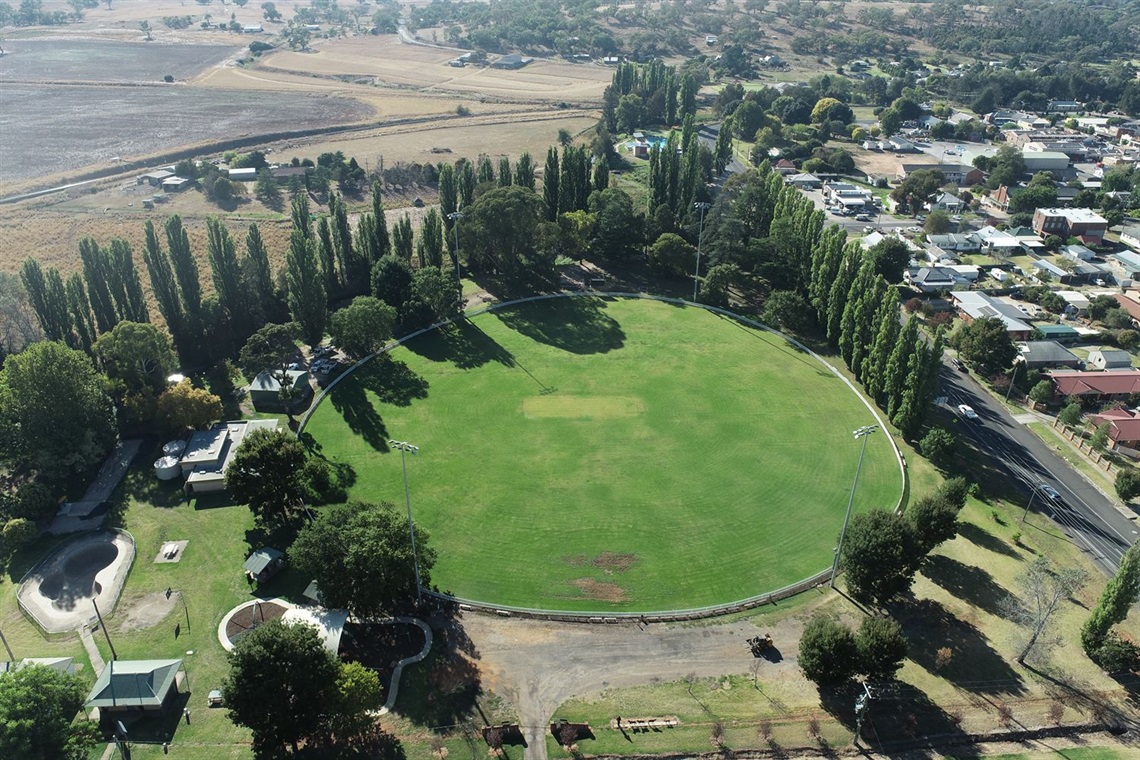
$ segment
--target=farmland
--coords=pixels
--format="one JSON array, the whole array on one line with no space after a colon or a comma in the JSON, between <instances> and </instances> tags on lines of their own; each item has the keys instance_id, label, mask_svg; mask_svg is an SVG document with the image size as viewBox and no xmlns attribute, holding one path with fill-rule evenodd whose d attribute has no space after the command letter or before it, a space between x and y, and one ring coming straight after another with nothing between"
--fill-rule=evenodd
<instances>
[{"instance_id":1,"label":"farmland","mask_svg":"<svg viewBox=\"0 0 1140 760\"><path fill-rule=\"evenodd\" d=\"M240 53L242 49L235 45L171 45L113 41L76 39L63 41L55 38L41 39L15 39L4 44L5 55L0 58L0 83L21 82L161 82L164 76L171 75L177 82L189 79L206 69Z\"/></svg>"}]
</instances>

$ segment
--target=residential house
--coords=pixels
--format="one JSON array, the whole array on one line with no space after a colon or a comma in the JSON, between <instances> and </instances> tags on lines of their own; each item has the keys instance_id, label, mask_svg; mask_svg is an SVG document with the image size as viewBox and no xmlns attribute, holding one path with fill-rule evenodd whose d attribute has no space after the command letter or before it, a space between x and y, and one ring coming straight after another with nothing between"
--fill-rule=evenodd
<instances>
[{"instance_id":1,"label":"residential house","mask_svg":"<svg viewBox=\"0 0 1140 760\"><path fill-rule=\"evenodd\" d=\"M785 158L781 158L773 165L773 169L783 176L786 176L794 174L798 172L798 170L793 162Z\"/></svg>"},{"instance_id":2,"label":"residential house","mask_svg":"<svg viewBox=\"0 0 1140 760\"><path fill-rule=\"evenodd\" d=\"M944 267L955 273L956 276L964 280L968 283L976 282L981 276L982 268L976 265L956 264L951 264Z\"/></svg>"},{"instance_id":3,"label":"residential house","mask_svg":"<svg viewBox=\"0 0 1140 760\"><path fill-rule=\"evenodd\" d=\"M983 293L973 291L953 292L952 296L962 320L968 324L980 318L996 318L1003 322L1012 340L1019 341L1028 340L1034 329L1028 322L1028 315L1022 310L1015 306L991 297Z\"/></svg>"},{"instance_id":4,"label":"residential house","mask_svg":"<svg viewBox=\"0 0 1140 760\"><path fill-rule=\"evenodd\" d=\"M1066 302L1066 314L1078 316L1086 316L1090 303L1088 298L1083 294L1076 291L1068 290L1059 290L1054 293Z\"/></svg>"},{"instance_id":5,"label":"residential house","mask_svg":"<svg viewBox=\"0 0 1140 760\"><path fill-rule=\"evenodd\" d=\"M299 177L303 182L307 173L311 167L285 165L287 166L279 166L271 167L270 171L274 179L279 183L287 184L295 177Z\"/></svg>"},{"instance_id":6,"label":"residential house","mask_svg":"<svg viewBox=\"0 0 1140 760\"><path fill-rule=\"evenodd\" d=\"M897 181L903 181L913 172L919 170L935 170L942 173L946 183L961 186L972 186L984 180L984 173L975 167L966 164L945 162L928 162L916 163L905 162L900 164L896 174Z\"/></svg>"},{"instance_id":7,"label":"residential house","mask_svg":"<svg viewBox=\"0 0 1140 760\"><path fill-rule=\"evenodd\" d=\"M1046 259L1039 259L1032 262L1032 268L1036 271L1036 275L1048 281L1055 280L1059 282L1068 283L1072 276L1070 272L1054 264L1050 261Z\"/></svg>"},{"instance_id":8,"label":"residential house","mask_svg":"<svg viewBox=\"0 0 1140 760\"><path fill-rule=\"evenodd\" d=\"M992 226L986 226L972 233L980 240L979 250L983 253L1003 258L1020 254L1023 248L1020 240L1005 231L998 230Z\"/></svg>"},{"instance_id":9,"label":"residential house","mask_svg":"<svg viewBox=\"0 0 1140 760\"><path fill-rule=\"evenodd\" d=\"M1120 242L1136 251L1140 251L1140 225L1132 225L1123 227L1120 237Z\"/></svg>"},{"instance_id":10,"label":"residential house","mask_svg":"<svg viewBox=\"0 0 1140 760\"><path fill-rule=\"evenodd\" d=\"M1140 322L1140 293L1134 290L1128 290L1122 293L1115 293L1114 298L1120 305L1132 318L1134 322Z\"/></svg>"},{"instance_id":11,"label":"residential house","mask_svg":"<svg viewBox=\"0 0 1140 760\"><path fill-rule=\"evenodd\" d=\"M285 563L284 554L280 551L271 547L262 547L251 554L244 563L243 567L249 578L258 583L263 583L269 580L283 568Z\"/></svg>"},{"instance_id":12,"label":"residential house","mask_svg":"<svg viewBox=\"0 0 1140 760\"><path fill-rule=\"evenodd\" d=\"M960 213L964 206L963 202L956 196L945 191L926 204L929 211L943 211L954 214Z\"/></svg>"},{"instance_id":13,"label":"residential house","mask_svg":"<svg viewBox=\"0 0 1140 760\"><path fill-rule=\"evenodd\" d=\"M930 245L935 246L947 252L966 253L979 252L981 247L981 242L979 238L971 233L960 234L956 233L951 233L940 235L928 235L927 240Z\"/></svg>"},{"instance_id":14,"label":"residential house","mask_svg":"<svg viewBox=\"0 0 1140 760\"><path fill-rule=\"evenodd\" d=\"M1103 370L1128 369L1132 367L1131 356L1128 352L1117 349L1094 349L1089 352L1087 360L1088 367Z\"/></svg>"},{"instance_id":15,"label":"residential house","mask_svg":"<svg viewBox=\"0 0 1140 760\"><path fill-rule=\"evenodd\" d=\"M164 192L170 193L179 192L190 188L194 186L194 180L187 178L173 176L162 181L161 188Z\"/></svg>"},{"instance_id":16,"label":"residential house","mask_svg":"<svg viewBox=\"0 0 1140 760\"><path fill-rule=\"evenodd\" d=\"M148 184L154 187L161 187L164 181L175 176L173 171L165 169L160 169L141 175L136 178L136 184L140 185L144 184Z\"/></svg>"},{"instance_id":17,"label":"residential house","mask_svg":"<svg viewBox=\"0 0 1140 760\"><path fill-rule=\"evenodd\" d=\"M1063 238L1076 237L1086 244L1099 245L1102 241L1107 228L1107 221L1089 208L1046 208L1035 210L1032 224L1034 231L1041 236L1057 235Z\"/></svg>"},{"instance_id":18,"label":"residential house","mask_svg":"<svg viewBox=\"0 0 1140 760\"><path fill-rule=\"evenodd\" d=\"M955 272L947 267L923 267L915 269L908 269L904 274L904 279L913 287L924 293L930 293L957 288L968 288L968 283Z\"/></svg>"},{"instance_id":19,"label":"residential house","mask_svg":"<svg viewBox=\"0 0 1140 760\"><path fill-rule=\"evenodd\" d=\"M179 659L164 660L110 660L98 677L85 703L86 709L99 708L101 721L159 712L170 706L178 692L178 673L182 668L183 662Z\"/></svg>"},{"instance_id":20,"label":"residential house","mask_svg":"<svg viewBox=\"0 0 1140 760\"><path fill-rule=\"evenodd\" d=\"M1005 231L1011 236L1017 240L1028 253L1045 254L1045 247L1044 243L1041 239L1032 229L1025 227L1014 227Z\"/></svg>"},{"instance_id":21,"label":"residential house","mask_svg":"<svg viewBox=\"0 0 1140 760\"><path fill-rule=\"evenodd\" d=\"M1019 354L1015 361L1023 364L1028 369L1036 369L1066 367L1078 368L1081 361L1079 357L1055 341L1029 341L1018 345Z\"/></svg>"},{"instance_id":22,"label":"residential house","mask_svg":"<svg viewBox=\"0 0 1140 760\"><path fill-rule=\"evenodd\" d=\"M1105 424L1109 424L1108 435L1113 444L1113 449L1134 458L1140 457L1140 415L1136 411L1125 409L1113 409L1092 416L1093 423L1098 426Z\"/></svg>"},{"instance_id":23,"label":"residential house","mask_svg":"<svg viewBox=\"0 0 1140 760\"><path fill-rule=\"evenodd\" d=\"M885 151L889 151L899 153L918 152L917 146L911 141L898 135L894 135L880 142L880 148Z\"/></svg>"},{"instance_id":24,"label":"residential house","mask_svg":"<svg viewBox=\"0 0 1140 760\"><path fill-rule=\"evenodd\" d=\"M1053 382L1055 395L1062 397L1078 396L1100 401L1125 401L1133 394L1140 393L1140 372L1129 369L1118 369L1103 371L1075 371L1059 370L1045 373L1045 377Z\"/></svg>"},{"instance_id":25,"label":"residential house","mask_svg":"<svg viewBox=\"0 0 1140 760\"><path fill-rule=\"evenodd\" d=\"M785 181L788 184L792 185L799 189L819 189L822 185L822 181L813 174L807 173L802 173L789 176Z\"/></svg>"}]
</instances>

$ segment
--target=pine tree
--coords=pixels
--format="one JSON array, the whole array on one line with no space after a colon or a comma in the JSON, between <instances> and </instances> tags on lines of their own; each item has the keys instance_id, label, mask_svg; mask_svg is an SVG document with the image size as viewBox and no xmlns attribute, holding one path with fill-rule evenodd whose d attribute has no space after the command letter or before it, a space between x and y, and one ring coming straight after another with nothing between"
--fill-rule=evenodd
<instances>
[{"instance_id":1,"label":"pine tree","mask_svg":"<svg viewBox=\"0 0 1140 760\"><path fill-rule=\"evenodd\" d=\"M148 220L145 226L145 241L143 257L157 305L176 344L179 342L183 321L183 311L178 288L169 258L162 247L153 223Z\"/></svg>"},{"instance_id":2,"label":"pine tree","mask_svg":"<svg viewBox=\"0 0 1140 760\"><path fill-rule=\"evenodd\" d=\"M119 322L107 278L107 268L105 254L93 238L85 237L79 241L79 251L83 266L83 274L98 333L102 334L111 330Z\"/></svg>"},{"instance_id":3,"label":"pine tree","mask_svg":"<svg viewBox=\"0 0 1140 760\"><path fill-rule=\"evenodd\" d=\"M72 273L66 284L66 296L72 331L75 343L72 347L90 354L95 338L95 328L82 278L78 273ZM70 346L72 341L68 340Z\"/></svg>"},{"instance_id":4,"label":"pine tree","mask_svg":"<svg viewBox=\"0 0 1140 760\"><path fill-rule=\"evenodd\" d=\"M198 313L201 307L201 288L197 263L192 254L187 234L178 215L172 215L165 224L165 228L170 259L175 277L178 284L184 309L190 315Z\"/></svg>"},{"instance_id":5,"label":"pine tree","mask_svg":"<svg viewBox=\"0 0 1140 760\"><path fill-rule=\"evenodd\" d=\"M534 165L529 152L524 152L519 157L515 167L515 175L514 184L533 190L535 189L535 180Z\"/></svg>"},{"instance_id":6,"label":"pine tree","mask_svg":"<svg viewBox=\"0 0 1140 760\"><path fill-rule=\"evenodd\" d=\"M559 166L559 159L557 151L554 147L550 147L547 154L543 177L543 197L546 204L547 220L554 221L557 217L560 209Z\"/></svg>"},{"instance_id":7,"label":"pine tree","mask_svg":"<svg viewBox=\"0 0 1140 760\"><path fill-rule=\"evenodd\" d=\"M288 291L288 305L293 318L301 327L304 340L311 346L317 346L323 338L327 312L327 295L325 289L325 276L318 258L315 242L301 230L295 228L291 233L289 249L286 258L286 280Z\"/></svg>"},{"instance_id":8,"label":"pine tree","mask_svg":"<svg viewBox=\"0 0 1140 760\"><path fill-rule=\"evenodd\" d=\"M62 303L56 302L54 293L49 293L46 277L38 261L30 257L23 262L20 276L30 304L37 317L46 338L51 341L64 341L70 331L70 322L68 317L66 300Z\"/></svg>"},{"instance_id":9,"label":"pine tree","mask_svg":"<svg viewBox=\"0 0 1140 760\"><path fill-rule=\"evenodd\" d=\"M505 187L512 185L512 174L509 157L505 155L499 158L497 177L498 175L498 186Z\"/></svg>"},{"instance_id":10,"label":"pine tree","mask_svg":"<svg viewBox=\"0 0 1140 760\"><path fill-rule=\"evenodd\" d=\"M412 224L409 215L405 213L397 222L393 230L392 238L394 253L397 257L406 261L410 261L414 251L413 240L414 236Z\"/></svg>"}]
</instances>

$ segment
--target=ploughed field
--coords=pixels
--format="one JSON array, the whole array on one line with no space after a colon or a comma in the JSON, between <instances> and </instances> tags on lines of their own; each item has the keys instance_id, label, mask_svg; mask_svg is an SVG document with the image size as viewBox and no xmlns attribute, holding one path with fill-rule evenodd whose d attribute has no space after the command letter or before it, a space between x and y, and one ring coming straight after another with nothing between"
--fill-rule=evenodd
<instances>
[{"instance_id":1,"label":"ploughed field","mask_svg":"<svg viewBox=\"0 0 1140 760\"><path fill-rule=\"evenodd\" d=\"M404 504L400 454L389 450L388 439L407 440L421 449L406 462L415 521L428 530L439 556L432 583L461 597L500 604L564 610L633 611L692 608L744 599L800 580L829 567L860 450L850 431L876 420L854 392L821 362L777 336L698 309L651 301L566 298L507 307L413 339L346 376L316 409L303 432L326 458L351 465L357 475L351 498ZM901 473L887 439L870 437L855 508L894 508L901 490Z\"/></svg>"},{"instance_id":2,"label":"ploughed field","mask_svg":"<svg viewBox=\"0 0 1140 760\"><path fill-rule=\"evenodd\" d=\"M242 51L243 45L176 44L48 38L6 40L3 45L5 53L0 59L0 83L20 81L129 82L161 82L167 74L179 81L186 80Z\"/></svg>"}]
</instances>

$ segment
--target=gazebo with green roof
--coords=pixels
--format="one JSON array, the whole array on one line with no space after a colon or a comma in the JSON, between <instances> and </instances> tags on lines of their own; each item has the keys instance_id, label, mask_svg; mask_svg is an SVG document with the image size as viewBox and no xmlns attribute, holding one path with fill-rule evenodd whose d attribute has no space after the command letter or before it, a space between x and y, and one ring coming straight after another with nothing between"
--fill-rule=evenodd
<instances>
[{"instance_id":1,"label":"gazebo with green roof","mask_svg":"<svg viewBox=\"0 0 1140 760\"><path fill-rule=\"evenodd\" d=\"M177 674L184 662L180 659L164 660L129 660L109 662L97 680L85 704L86 709L100 708L100 718L162 711L170 695L177 693Z\"/></svg>"}]
</instances>

